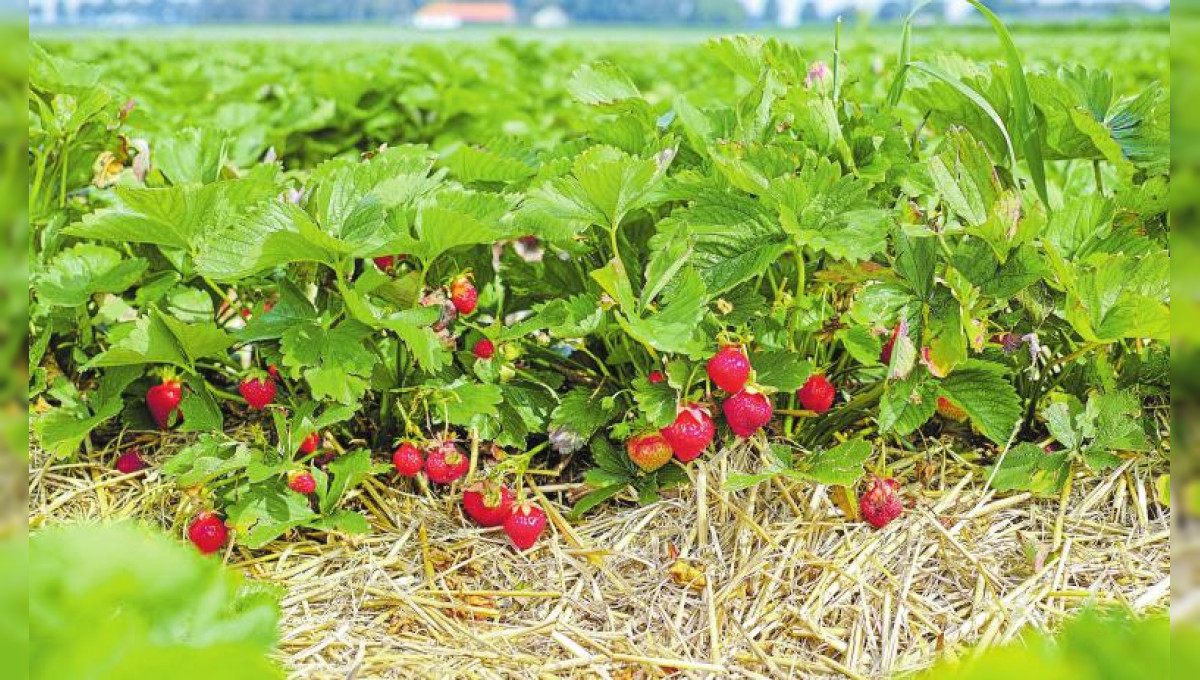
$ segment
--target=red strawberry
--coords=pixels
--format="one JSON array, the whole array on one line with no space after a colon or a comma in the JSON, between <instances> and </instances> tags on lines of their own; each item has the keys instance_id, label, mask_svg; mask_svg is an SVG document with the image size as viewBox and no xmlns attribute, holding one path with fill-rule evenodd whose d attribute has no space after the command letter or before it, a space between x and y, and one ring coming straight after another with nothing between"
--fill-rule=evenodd
<instances>
[{"instance_id":1,"label":"red strawberry","mask_svg":"<svg viewBox=\"0 0 1200 680\"><path fill-rule=\"evenodd\" d=\"M836 398L836 390L824 375L818 374L809 377L798 393L799 399L804 408L820 414L827 412Z\"/></svg>"},{"instance_id":2,"label":"red strawberry","mask_svg":"<svg viewBox=\"0 0 1200 680\"><path fill-rule=\"evenodd\" d=\"M544 529L547 521L545 512L541 508L527 502L515 507L503 524L505 532L513 544L521 551L527 550L533 546Z\"/></svg>"},{"instance_id":3,"label":"red strawberry","mask_svg":"<svg viewBox=\"0 0 1200 680\"><path fill-rule=\"evenodd\" d=\"M281 379L278 369L274 364L267 365L267 372L273 380L277 381Z\"/></svg>"},{"instance_id":4,"label":"red strawberry","mask_svg":"<svg viewBox=\"0 0 1200 680\"><path fill-rule=\"evenodd\" d=\"M722 404L722 409L726 420L734 434L741 438L746 438L752 435L768 423L772 417L773 409L771 401L764 393L744 389L726 398Z\"/></svg>"},{"instance_id":5,"label":"red strawberry","mask_svg":"<svg viewBox=\"0 0 1200 680\"><path fill-rule=\"evenodd\" d=\"M956 422L962 422L966 420L968 416L966 411L949 400L945 397L939 396L937 400L936 407L937 413L943 417Z\"/></svg>"},{"instance_id":6,"label":"red strawberry","mask_svg":"<svg viewBox=\"0 0 1200 680\"><path fill-rule=\"evenodd\" d=\"M261 410L273 401L277 391L276 383L268 377L255 376L251 378L243 379L239 385L239 391L252 409Z\"/></svg>"},{"instance_id":7,"label":"red strawberry","mask_svg":"<svg viewBox=\"0 0 1200 680\"><path fill-rule=\"evenodd\" d=\"M136 448L132 448L120 456L115 463L115 468L123 474L132 474L143 470L149 467L147 463L142 458L140 454L140 450Z\"/></svg>"},{"instance_id":8,"label":"red strawberry","mask_svg":"<svg viewBox=\"0 0 1200 680\"><path fill-rule=\"evenodd\" d=\"M316 489L316 480L310 472L294 470L288 473L288 484L289 488L298 493L304 495L308 495L314 493Z\"/></svg>"},{"instance_id":9,"label":"red strawberry","mask_svg":"<svg viewBox=\"0 0 1200 680\"><path fill-rule=\"evenodd\" d=\"M458 313L465 316L471 314L475 309L477 305L478 293L473 283L467 275L460 275L452 281L450 288L451 300L453 305Z\"/></svg>"},{"instance_id":10,"label":"red strawberry","mask_svg":"<svg viewBox=\"0 0 1200 680\"><path fill-rule=\"evenodd\" d=\"M626 451L631 461L645 472L651 472L660 468L667 464L671 458L673 452L671 446L660 431L652 431L635 435L626 441Z\"/></svg>"},{"instance_id":11,"label":"red strawberry","mask_svg":"<svg viewBox=\"0 0 1200 680\"><path fill-rule=\"evenodd\" d=\"M664 375L661 371L657 370L652 370L647 376L647 380L652 384L658 384L662 383L665 379Z\"/></svg>"},{"instance_id":12,"label":"red strawberry","mask_svg":"<svg viewBox=\"0 0 1200 680\"><path fill-rule=\"evenodd\" d=\"M715 434L715 427L708 409L692 402L688 406L680 408L675 421L660 431L672 450L676 458L682 462L688 462L699 456L711 443Z\"/></svg>"},{"instance_id":13,"label":"red strawberry","mask_svg":"<svg viewBox=\"0 0 1200 680\"><path fill-rule=\"evenodd\" d=\"M425 463L425 472L430 481L439 484L449 484L465 475L469 468L469 461L452 442L445 442L435 448L429 455Z\"/></svg>"},{"instance_id":14,"label":"red strawberry","mask_svg":"<svg viewBox=\"0 0 1200 680\"><path fill-rule=\"evenodd\" d=\"M217 514L210 512L201 512L191 523L188 530L189 540L204 554L211 554L220 550L226 542L228 537L228 530L222 519Z\"/></svg>"},{"instance_id":15,"label":"red strawberry","mask_svg":"<svg viewBox=\"0 0 1200 680\"><path fill-rule=\"evenodd\" d=\"M741 345L724 345L707 363L706 368L708 376L718 388L731 393L739 391L745 386L751 371L751 365Z\"/></svg>"},{"instance_id":16,"label":"red strawberry","mask_svg":"<svg viewBox=\"0 0 1200 680\"><path fill-rule=\"evenodd\" d=\"M178 408L182 397L181 382L171 377L164 377L161 383L153 386L147 391L146 400L147 406L154 420L160 429L166 429L170 426L171 416Z\"/></svg>"},{"instance_id":17,"label":"red strawberry","mask_svg":"<svg viewBox=\"0 0 1200 680\"><path fill-rule=\"evenodd\" d=\"M515 496L510 489L501 485L476 483L463 492L462 505L465 513L481 526L486 527L497 527L503 525L511 514Z\"/></svg>"},{"instance_id":18,"label":"red strawberry","mask_svg":"<svg viewBox=\"0 0 1200 680\"><path fill-rule=\"evenodd\" d=\"M484 338L476 342L473 348L474 356L482 360L487 360L492 358L495 352L495 347L493 342L490 339Z\"/></svg>"},{"instance_id":19,"label":"red strawberry","mask_svg":"<svg viewBox=\"0 0 1200 680\"><path fill-rule=\"evenodd\" d=\"M882 528L895 519L903 512L902 502L898 494L899 483L894 479L875 476L869 484L867 489L859 499L859 505L860 513L866 521L876 528Z\"/></svg>"},{"instance_id":20,"label":"red strawberry","mask_svg":"<svg viewBox=\"0 0 1200 680\"><path fill-rule=\"evenodd\" d=\"M313 453L321 446L321 437L319 432L313 432L304 439L301 443L298 450L300 454L308 455Z\"/></svg>"},{"instance_id":21,"label":"red strawberry","mask_svg":"<svg viewBox=\"0 0 1200 680\"><path fill-rule=\"evenodd\" d=\"M391 270L395 265L399 257L396 256L387 255L389 256L381 256L373 258L373 262L380 270L387 271Z\"/></svg>"},{"instance_id":22,"label":"red strawberry","mask_svg":"<svg viewBox=\"0 0 1200 680\"><path fill-rule=\"evenodd\" d=\"M400 444L393 455L392 462L397 472L401 475L407 477L415 477L421 472L425 465L425 461L421 452L417 447L407 441Z\"/></svg>"}]
</instances>

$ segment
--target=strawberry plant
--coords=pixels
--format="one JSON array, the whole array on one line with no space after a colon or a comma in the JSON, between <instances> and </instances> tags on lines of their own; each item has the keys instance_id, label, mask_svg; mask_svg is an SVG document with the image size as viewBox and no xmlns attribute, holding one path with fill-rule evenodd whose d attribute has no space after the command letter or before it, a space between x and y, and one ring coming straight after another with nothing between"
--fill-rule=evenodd
<instances>
[{"instance_id":1,"label":"strawberry plant","mask_svg":"<svg viewBox=\"0 0 1200 680\"><path fill-rule=\"evenodd\" d=\"M1169 183L1167 92L1084 66L1028 68L997 19L1003 63L915 58L908 25L897 65L872 71L864 52L838 50L834 68L788 41L745 36L713 39L664 76L623 55L574 52L570 68L554 65L529 90L484 78L471 65L446 68L447 88L411 67L381 79L383 105L357 80L318 103L308 89L244 77L252 123L216 127L171 98L65 56L77 47L35 48L30 77L32 267L30 396L38 405L32 427L45 450L67 457L124 429L169 432L183 444L161 471L223 521L236 543L253 549L294 531L369 532L358 496L364 484L385 483L461 497L465 513L484 526L503 526L522 550L545 529L545 511L527 497L528 475L551 469L586 482L571 518L610 500L650 502L688 480L687 466L732 447L748 447L755 465L728 477L733 491L780 476L851 488L866 477L863 517L880 526L897 515L886 456L944 436L985 466L995 489L1054 492L1074 471L1103 469L1153 449L1151 408L1165 398L1169 313L1166 199ZM525 68L507 46L490 57L499 70ZM483 91L468 112L444 94ZM379 66L379 55L354 53L349 64Z\"/></svg>"}]
</instances>

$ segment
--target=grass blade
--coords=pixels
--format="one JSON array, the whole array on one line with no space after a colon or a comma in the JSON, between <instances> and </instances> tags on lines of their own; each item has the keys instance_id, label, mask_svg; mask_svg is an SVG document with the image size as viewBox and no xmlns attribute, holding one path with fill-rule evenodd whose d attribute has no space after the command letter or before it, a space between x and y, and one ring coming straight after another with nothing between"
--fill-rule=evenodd
<instances>
[{"instance_id":1,"label":"grass blade","mask_svg":"<svg viewBox=\"0 0 1200 680\"><path fill-rule=\"evenodd\" d=\"M1011 166L1015 169L1016 158L1012 141L1006 125L998 113L985 98L972 88L957 78L937 68L922 62L909 62L908 66L940 80L953 88L981 108L996 125L1004 138Z\"/></svg>"},{"instance_id":2,"label":"grass blade","mask_svg":"<svg viewBox=\"0 0 1200 680\"><path fill-rule=\"evenodd\" d=\"M1036 114L1023 69L1020 54L1009 32L999 17L978 0L968 0L989 22L1000 40L1006 56L1016 118L1016 131L1036 189L1044 204L1049 208L1048 194L1045 173L1045 164L1042 152Z\"/></svg>"},{"instance_id":3,"label":"grass blade","mask_svg":"<svg viewBox=\"0 0 1200 680\"><path fill-rule=\"evenodd\" d=\"M911 54L912 21L918 12L929 4L933 0L921 0L910 11L903 22L900 49L897 64L898 70L890 86L887 101L888 108L894 108L898 105L904 90Z\"/></svg>"}]
</instances>

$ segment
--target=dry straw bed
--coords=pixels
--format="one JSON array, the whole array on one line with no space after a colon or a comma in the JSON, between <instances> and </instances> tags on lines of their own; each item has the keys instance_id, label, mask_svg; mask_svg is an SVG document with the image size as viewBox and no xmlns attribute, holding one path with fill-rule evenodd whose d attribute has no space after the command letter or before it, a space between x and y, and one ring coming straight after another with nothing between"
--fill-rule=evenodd
<instances>
[{"instance_id":1,"label":"dry straw bed","mask_svg":"<svg viewBox=\"0 0 1200 680\"><path fill-rule=\"evenodd\" d=\"M940 448L896 464L912 505L900 519L880 532L846 519L828 488L780 479L732 494L721 489L728 473L760 468L759 454L746 446L722 452L689 469L695 485L649 507L602 507L580 523L568 524L562 516L573 485L546 486L531 491L551 513L551 529L528 554L515 554L498 531L469 527L448 495L438 498L383 480L369 482L357 499L376 525L370 537L294 536L255 553L234 547L225 559L248 575L285 586L282 657L295 678L543 678L741 677L883 677L924 668L941 655L1010 639L1027 625L1052 628L1086 602L1116 603L1139 611L1166 605L1170 596L1170 516L1152 500L1156 470L1129 462L1102 476L1079 475L1062 499L1038 500L1025 493L1001 498L985 490L981 469L960 467ZM113 473L110 454L96 454L79 462L62 462L37 454L30 468L30 526L67 520L138 516L182 527L192 503L152 472L143 479ZM936 473L922 485L916 482L921 461L936 461Z\"/></svg>"}]
</instances>

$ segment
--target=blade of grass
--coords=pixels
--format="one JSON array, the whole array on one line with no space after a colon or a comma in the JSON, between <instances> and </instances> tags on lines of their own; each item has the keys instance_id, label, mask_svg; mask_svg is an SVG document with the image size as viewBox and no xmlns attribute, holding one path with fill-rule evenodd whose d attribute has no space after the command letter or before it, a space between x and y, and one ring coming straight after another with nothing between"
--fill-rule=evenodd
<instances>
[{"instance_id":1,"label":"blade of grass","mask_svg":"<svg viewBox=\"0 0 1200 680\"><path fill-rule=\"evenodd\" d=\"M937 68L922 62L909 62L908 66L943 81L981 108L995 124L1001 133L1005 141L1008 153L1010 165L1015 169L1016 159L1013 143L1006 125L998 113L985 98L972 88L953 76Z\"/></svg>"},{"instance_id":2,"label":"blade of grass","mask_svg":"<svg viewBox=\"0 0 1200 680\"><path fill-rule=\"evenodd\" d=\"M889 108L895 108L899 103L904 91L911 54L912 21L918 12L929 4L933 0L921 0L911 9L903 23L899 55L897 62L898 70L889 89L887 104Z\"/></svg>"},{"instance_id":3,"label":"blade of grass","mask_svg":"<svg viewBox=\"0 0 1200 680\"><path fill-rule=\"evenodd\" d=\"M1016 118L1016 132L1038 194L1045 205L1049 208L1048 194L1045 175L1045 164L1042 152L1036 114L1023 69L1020 54L1009 32L999 17L978 0L968 0L989 22L1000 40L1006 56Z\"/></svg>"}]
</instances>

